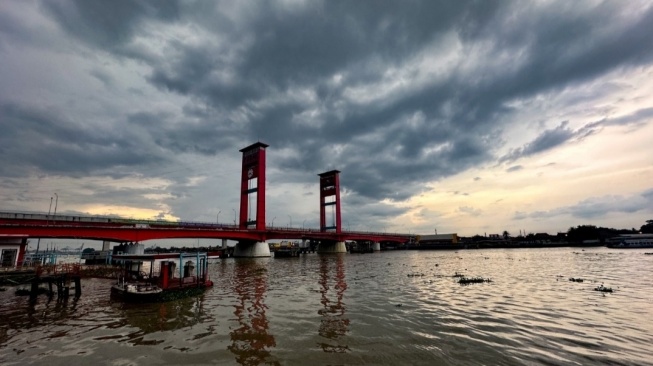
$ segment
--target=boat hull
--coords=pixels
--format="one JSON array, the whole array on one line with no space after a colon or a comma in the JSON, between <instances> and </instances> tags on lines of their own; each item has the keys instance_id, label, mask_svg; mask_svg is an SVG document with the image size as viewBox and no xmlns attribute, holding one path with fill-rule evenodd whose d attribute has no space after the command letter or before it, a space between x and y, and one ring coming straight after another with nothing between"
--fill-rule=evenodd
<instances>
[{"instance_id":1,"label":"boat hull","mask_svg":"<svg viewBox=\"0 0 653 366\"><path fill-rule=\"evenodd\" d=\"M212 286L210 280L208 283L204 284L171 288L167 289L162 289L152 285L153 290L135 291L127 286L120 284L112 286L111 291L111 296L124 302L140 303L161 302L171 301L182 298L196 296L201 294L208 288Z\"/></svg>"}]
</instances>

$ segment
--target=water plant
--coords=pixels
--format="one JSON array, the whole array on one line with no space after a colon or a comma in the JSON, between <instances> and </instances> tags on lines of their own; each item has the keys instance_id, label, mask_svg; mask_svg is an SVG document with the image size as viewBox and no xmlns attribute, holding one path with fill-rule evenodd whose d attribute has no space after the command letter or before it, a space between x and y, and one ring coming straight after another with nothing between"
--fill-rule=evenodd
<instances>
[{"instance_id":1,"label":"water plant","mask_svg":"<svg viewBox=\"0 0 653 366\"><path fill-rule=\"evenodd\" d=\"M611 293L613 292L612 288L606 287L602 284L601 285L593 289L596 291L607 293Z\"/></svg>"},{"instance_id":2,"label":"water plant","mask_svg":"<svg viewBox=\"0 0 653 366\"><path fill-rule=\"evenodd\" d=\"M420 277L425 275L422 273L411 273L407 275L409 276L407 277Z\"/></svg>"},{"instance_id":3,"label":"water plant","mask_svg":"<svg viewBox=\"0 0 653 366\"><path fill-rule=\"evenodd\" d=\"M487 279L480 277L470 277L472 278L461 277L458 282L459 284L463 284L463 285L476 283L493 282L489 279Z\"/></svg>"},{"instance_id":4,"label":"water plant","mask_svg":"<svg viewBox=\"0 0 653 366\"><path fill-rule=\"evenodd\" d=\"M578 282L582 283L584 280L581 278L569 278L569 281L574 282Z\"/></svg>"}]
</instances>

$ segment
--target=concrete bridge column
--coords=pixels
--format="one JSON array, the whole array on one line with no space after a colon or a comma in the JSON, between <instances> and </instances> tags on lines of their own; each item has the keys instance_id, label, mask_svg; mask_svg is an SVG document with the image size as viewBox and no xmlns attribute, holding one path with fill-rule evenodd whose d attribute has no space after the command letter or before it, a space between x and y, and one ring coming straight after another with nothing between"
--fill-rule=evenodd
<instances>
[{"instance_id":1,"label":"concrete bridge column","mask_svg":"<svg viewBox=\"0 0 653 366\"><path fill-rule=\"evenodd\" d=\"M271 254L268 243L263 241L263 242L242 241L237 243L234 249L234 257L246 258L267 257L271 257Z\"/></svg>"},{"instance_id":2,"label":"concrete bridge column","mask_svg":"<svg viewBox=\"0 0 653 366\"><path fill-rule=\"evenodd\" d=\"M375 251L376 252L381 250L381 247L379 242L374 242L373 245L373 251Z\"/></svg>"},{"instance_id":3,"label":"concrete bridge column","mask_svg":"<svg viewBox=\"0 0 653 366\"><path fill-rule=\"evenodd\" d=\"M228 248L227 242L229 241L226 239L222 239L222 249L225 250Z\"/></svg>"},{"instance_id":4,"label":"concrete bridge column","mask_svg":"<svg viewBox=\"0 0 653 366\"><path fill-rule=\"evenodd\" d=\"M343 253L347 252L346 246L344 241L332 242L325 241L321 241L318 247L317 252L320 254Z\"/></svg>"}]
</instances>

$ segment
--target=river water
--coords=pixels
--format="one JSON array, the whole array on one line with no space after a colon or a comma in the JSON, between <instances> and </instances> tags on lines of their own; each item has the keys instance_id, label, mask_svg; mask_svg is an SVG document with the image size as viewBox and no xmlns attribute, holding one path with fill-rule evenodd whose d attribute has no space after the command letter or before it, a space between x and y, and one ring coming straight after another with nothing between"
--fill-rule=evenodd
<instances>
[{"instance_id":1,"label":"river water","mask_svg":"<svg viewBox=\"0 0 653 366\"><path fill-rule=\"evenodd\" d=\"M48 302L44 294L32 305L28 298L14 296L12 287L0 293L0 365L69 365L73 364L124 365L239 365L647 365L653 365L653 255L646 255L647 249L569 248L441 251L394 251L371 254L307 255L300 258L224 259L209 265L215 286L200 296L163 304L129 305L109 300L111 280L83 279L83 295L76 300ZM460 285L456 274L489 278L491 282ZM600 284L613 289L612 293L593 291ZM570 282L570 278L582 278L584 282Z\"/></svg>"}]
</instances>

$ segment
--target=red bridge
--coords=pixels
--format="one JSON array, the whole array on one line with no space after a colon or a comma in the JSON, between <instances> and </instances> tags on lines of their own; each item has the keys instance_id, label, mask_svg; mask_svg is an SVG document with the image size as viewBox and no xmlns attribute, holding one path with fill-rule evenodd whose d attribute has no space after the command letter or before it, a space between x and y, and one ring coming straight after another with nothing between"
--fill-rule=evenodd
<instances>
[{"instance_id":1,"label":"red bridge","mask_svg":"<svg viewBox=\"0 0 653 366\"><path fill-rule=\"evenodd\" d=\"M320 174L320 229L305 229L265 227L265 204L266 144L258 142L241 150L242 156L240 218L238 225L228 225L186 222L134 220L111 217L81 216L68 216L34 213L0 212L0 236L23 236L41 238L56 238L89 239L123 242L137 242L154 239L187 238L206 238L232 240L238 241L235 252L236 256L250 257L271 256L266 241L270 239L295 239L310 240L319 242L318 252L346 252L345 240L360 241L406 243L413 237L408 234L397 234L343 231L341 225L339 171L335 170ZM253 211L250 203L253 196L256 201Z\"/></svg>"}]
</instances>

